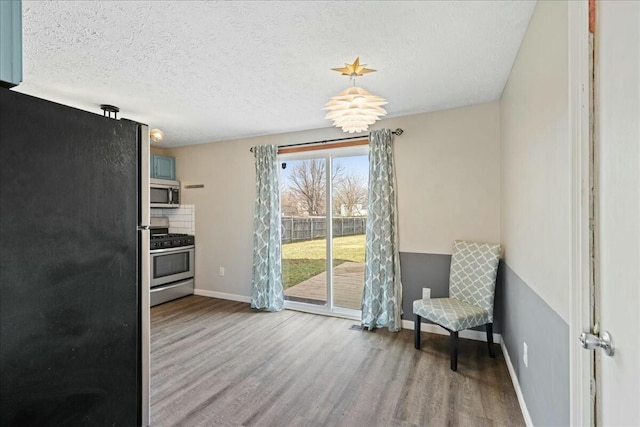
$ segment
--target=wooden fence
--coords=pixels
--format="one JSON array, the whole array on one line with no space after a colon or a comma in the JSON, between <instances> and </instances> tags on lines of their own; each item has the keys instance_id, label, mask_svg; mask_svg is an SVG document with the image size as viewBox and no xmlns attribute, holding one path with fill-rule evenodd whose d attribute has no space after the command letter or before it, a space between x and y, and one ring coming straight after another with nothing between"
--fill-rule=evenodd
<instances>
[{"instance_id":1,"label":"wooden fence","mask_svg":"<svg viewBox=\"0 0 640 427\"><path fill-rule=\"evenodd\" d=\"M326 217L304 217L282 216L281 221L282 243L289 243L326 237ZM366 217L337 217L333 219L333 237L365 234L366 221Z\"/></svg>"}]
</instances>

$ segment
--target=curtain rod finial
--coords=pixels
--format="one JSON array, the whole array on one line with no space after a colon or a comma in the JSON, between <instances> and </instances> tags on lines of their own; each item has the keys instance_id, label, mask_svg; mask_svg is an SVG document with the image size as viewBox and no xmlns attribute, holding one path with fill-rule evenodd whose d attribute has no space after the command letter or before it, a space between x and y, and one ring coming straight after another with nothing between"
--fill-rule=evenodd
<instances>
[{"instance_id":1,"label":"curtain rod finial","mask_svg":"<svg viewBox=\"0 0 640 427\"><path fill-rule=\"evenodd\" d=\"M396 129L396 130L392 132L395 135L399 136L403 134L404 133L403 129L399 128Z\"/></svg>"}]
</instances>

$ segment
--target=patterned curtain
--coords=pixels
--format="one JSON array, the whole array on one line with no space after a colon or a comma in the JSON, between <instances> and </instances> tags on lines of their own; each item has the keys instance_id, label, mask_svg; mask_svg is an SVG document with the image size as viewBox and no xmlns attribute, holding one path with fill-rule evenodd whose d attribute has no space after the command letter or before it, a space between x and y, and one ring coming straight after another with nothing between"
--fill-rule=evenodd
<instances>
[{"instance_id":1,"label":"patterned curtain","mask_svg":"<svg viewBox=\"0 0 640 427\"><path fill-rule=\"evenodd\" d=\"M392 135L390 129L371 131L369 137L369 177L368 212L366 234L365 283L362 304L362 324L370 329L386 327L391 331L399 331L401 327L402 301L402 290L398 246L397 212L396 201L396 188L393 155Z\"/></svg>"},{"instance_id":2,"label":"patterned curtain","mask_svg":"<svg viewBox=\"0 0 640 427\"><path fill-rule=\"evenodd\" d=\"M281 311L284 306L284 298L281 269L280 202L280 193L278 181L278 164L277 155L278 147L274 145L265 145L253 147L256 169L256 193L254 221L253 276L251 290L251 307L271 311Z\"/></svg>"}]
</instances>

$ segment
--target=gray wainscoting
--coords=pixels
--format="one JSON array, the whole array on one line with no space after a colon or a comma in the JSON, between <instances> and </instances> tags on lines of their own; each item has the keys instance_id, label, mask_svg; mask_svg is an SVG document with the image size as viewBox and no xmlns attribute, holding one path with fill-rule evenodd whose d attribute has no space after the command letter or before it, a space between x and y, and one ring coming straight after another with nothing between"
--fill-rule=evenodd
<instances>
[{"instance_id":1,"label":"gray wainscoting","mask_svg":"<svg viewBox=\"0 0 640 427\"><path fill-rule=\"evenodd\" d=\"M413 321L412 301L422 298L422 288L431 288L431 298L449 297L449 275L451 260L451 255L441 254L429 254L401 252L400 259L403 290L403 312L402 319ZM501 261L499 266L494 307L494 333L501 333L502 329L503 299L503 293L501 287L503 281L501 279L503 266ZM484 330L484 326L476 329Z\"/></svg>"},{"instance_id":2,"label":"gray wainscoting","mask_svg":"<svg viewBox=\"0 0 640 427\"><path fill-rule=\"evenodd\" d=\"M510 267L505 264L501 278L504 295L503 327L502 336L516 374L530 415L535 426L565 426L570 424L570 392L569 325L528 286ZM528 344L528 368L523 363L523 341Z\"/></svg>"}]
</instances>

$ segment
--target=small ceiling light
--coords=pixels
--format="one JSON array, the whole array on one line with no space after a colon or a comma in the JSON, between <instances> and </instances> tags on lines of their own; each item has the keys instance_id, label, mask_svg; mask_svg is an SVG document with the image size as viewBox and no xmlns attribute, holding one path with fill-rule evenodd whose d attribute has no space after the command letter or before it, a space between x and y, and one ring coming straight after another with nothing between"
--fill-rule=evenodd
<instances>
[{"instance_id":1,"label":"small ceiling light","mask_svg":"<svg viewBox=\"0 0 640 427\"><path fill-rule=\"evenodd\" d=\"M150 139L154 142L161 142L164 138L164 132L161 130L156 128L150 130Z\"/></svg>"},{"instance_id":2,"label":"small ceiling light","mask_svg":"<svg viewBox=\"0 0 640 427\"><path fill-rule=\"evenodd\" d=\"M359 57L351 64L345 64L345 67L331 69L349 76L353 82L353 87L347 89L332 97L330 101L325 104L324 110L329 110L325 118L333 121L334 126L342 128L344 132L352 133L365 131L369 128L367 127L388 113L381 106L387 104L386 100L367 91L355 85L355 78L362 75L376 71L376 70L365 68L364 64L359 64Z\"/></svg>"}]
</instances>

